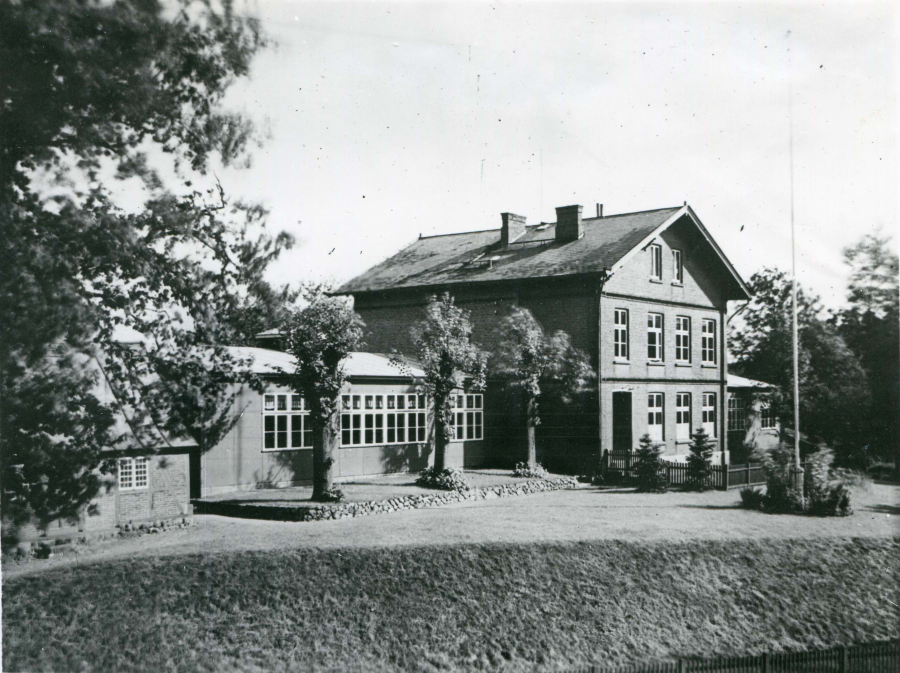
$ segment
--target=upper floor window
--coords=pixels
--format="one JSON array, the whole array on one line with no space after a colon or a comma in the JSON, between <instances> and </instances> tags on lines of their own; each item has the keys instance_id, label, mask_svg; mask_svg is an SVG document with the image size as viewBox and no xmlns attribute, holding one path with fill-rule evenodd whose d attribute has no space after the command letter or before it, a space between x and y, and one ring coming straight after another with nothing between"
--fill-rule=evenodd
<instances>
[{"instance_id":1,"label":"upper floor window","mask_svg":"<svg viewBox=\"0 0 900 673\"><path fill-rule=\"evenodd\" d=\"M651 279L653 280L662 281L662 246L658 244L653 244L649 246L651 265Z\"/></svg>"},{"instance_id":2,"label":"upper floor window","mask_svg":"<svg viewBox=\"0 0 900 673\"><path fill-rule=\"evenodd\" d=\"M691 397L690 393L676 393L676 439L682 440L690 438L691 432Z\"/></svg>"},{"instance_id":3,"label":"upper floor window","mask_svg":"<svg viewBox=\"0 0 900 673\"><path fill-rule=\"evenodd\" d=\"M716 321L712 319L704 319L702 326L702 362L705 364L716 364L717 359L716 354Z\"/></svg>"},{"instance_id":4,"label":"upper floor window","mask_svg":"<svg viewBox=\"0 0 900 673\"><path fill-rule=\"evenodd\" d=\"M691 361L691 333L690 318L681 316L676 317L675 346L675 358L677 362L688 363Z\"/></svg>"},{"instance_id":5,"label":"upper floor window","mask_svg":"<svg viewBox=\"0 0 900 673\"><path fill-rule=\"evenodd\" d=\"M728 398L728 431L742 431L747 429L747 412L746 399L733 395Z\"/></svg>"},{"instance_id":6,"label":"upper floor window","mask_svg":"<svg viewBox=\"0 0 900 673\"><path fill-rule=\"evenodd\" d=\"M454 410L453 414L454 418L453 435L456 440L483 440L483 396L479 394L462 394L451 397L451 405Z\"/></svg>"},{"instance_id":7,"label":"upper floor window","mask_svg":"<svg viewBox=\"0 0 900 673\"><path fill-rule=\"evenodd\" d=\"M426 400L423 394L398 394L394 395L342 395L341 432L341 445L345 447L424 442L426 437Z\"/></svg>"},{"instance_id":8,"label":"upper floor window","mask_svg":"<svg viewBox=\"0 0 900 673\"><path fill-rule=\"evenodd\" d=\"M295 394L266 394L264 398L263 412L264 416L264 451L287 449L312 448L312 427L309 418L309 411L302 396Z\"/></svg>"},{"instance_id":9,"label":"upper floor window","mask_svg":"<svg viewBox=\"0 0 900 673\"><path fill-rule=\"evenodd\" d=\"M683 284L683 276L682 253L680 250L673 250L673 282L677 284Z\"/></svg>"},{"instance_id":10,"label":"upper floor window","mask_svg":"<svg viewBox=\"0 0 900 673\"><path fill-rule=\"evenodd\" d=\"M144 457L137 457L135 458L120 458L118 462L118 487L119 491L132 490L147 489L149 484L148 473L148 458Z\"/></svg>"},{"instance_id":11,"label":"upper floor window","mask_svg":"<svg viewBox=\"0 0 900 673\"><path fill-rule=\"evenodd\" d=\"M629 313L627 309L615 309L614 350L615 358L627 360L629 356Z\"/></svg>"},{"instance_id":12,"label":"upper floor window","mask_svg":"<svg viewBox=\"0 0 900 673\"><path fill-rule=\"evenodd\" d=\"M716 393L703 393L702 420L702 424L703 428L709 437L717 437L716 426Z\"/></svg>"},{"instance_id":13,"label":"upper floor window","mask_svg":"<svg viewBox=\"0 0 900 673\"><path fill-rule=\"evenodd\" d=\"M650 361L663 361L663 314L649 313L648 316L647 339L647 356Z\"/></svg>"},{"instance_id":14,"label":"upper floor window","mask_svg":"<svg viewBox=\"0 0 900 673\"><path fill-rule=\"evenodd\" d=\"M651 439L655 442L660 442L664 441L664 424L663 393L650 393L648 396L648 433Z\"/></svg>"}]
</instances>

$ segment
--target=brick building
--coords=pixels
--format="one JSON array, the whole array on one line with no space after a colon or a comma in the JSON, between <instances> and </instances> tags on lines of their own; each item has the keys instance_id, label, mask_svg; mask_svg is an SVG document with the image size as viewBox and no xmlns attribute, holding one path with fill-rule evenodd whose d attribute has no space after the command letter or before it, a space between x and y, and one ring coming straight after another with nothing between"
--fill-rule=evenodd
<instances>
[{"instance_id":1,"label":"brick building","mask_svg":"<svg viewBox=\"0 0 900 673\"><path fill-rule=\"evenodd\" d=\"M472 316L474 340L489 351L497 345L499 323L514 306L528 308L548 332L562 329L571 335L573 344L587 352L598 375L598 389L567 407L546 407L538 434L539 458L550 468L576 470L590 469L603 449L631 449L645 432L664 445L667 456L685 454L691 430L703 425L722 451L726 448L727 320L729 300L749 300L749 289L689 205L603 217L599 205L597 217L583 218L581 205L557 208L557 222L527 225L524 217L504 212L500 229L421 238L336 291L351 296L367 327L367 348L376 352L413 352L409 327L421 319L428 296L448 290ZM485 454L500 465L521 459L522 446L516 409L489 389L485 392Z\"/></svg>"}]
</instances>

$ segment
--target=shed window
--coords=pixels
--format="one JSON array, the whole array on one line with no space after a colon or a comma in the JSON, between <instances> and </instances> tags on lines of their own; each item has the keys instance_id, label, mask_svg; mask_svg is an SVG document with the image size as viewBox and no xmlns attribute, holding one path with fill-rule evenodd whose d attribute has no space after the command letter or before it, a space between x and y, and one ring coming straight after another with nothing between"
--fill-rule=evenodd
<instances>
[{"instance_id":1,"label":"shed window","mask_svg":"<svg viewBox=\"0 0 900 673\"><path fill-rule=\"evenodd\" d=\"M483 440L483 396L479 394L473 394L463 395L451 396L450 402L453 409L453 436L457 441L464 440Z\"/></svg>"},{"instance_id":2,"label":"shed window","mask_svg":"<svg viewBox=\"0 0 900 673\"><path fill-rule=\"evenodd\" d=\"M728 431L742 431L746 430L748 422L747 415L747 410L746 399L733 395L728 398Z\"/></svg>"},{"instance_id":3,"label":"shed window","mask_svg":"<svg viewBox=\"0 0 900 673\"><path fill-rule=\"evenodd\" d=\"M148 458L144 457L138 457L136 458L120 458L118 462L118 489L122 491L147 489L149 482Z\"/></svg>"},{"instance_id":4,"label":"shed window","mask_svg":"<svg viewBox=\"0 0 900 673\"><path fill-rule=\"evenodd\" d=\"M426 435L426 397L421 394L391 394L387 395L342 395L341 433L341 446L347 447L424 442Z\"/></svg>"},{"instance_id":5,"label":"shed window","mask_svg":"<svg viewBox=\"0 0 900 673\"><path fill-rule=\"evenodd\" d=\"M278 393L264 395L263 411L263 451L272 451L302 449L312 448L312 427L309 415L309 410L303 397L297 394L283 394Z\"/></svg>"},{"instance_id":6,"label":"shed window","mask_svg":"<svg viewBox=\"0 0 900 673\"><path fill-rule=\"evenodd\" d=\"M769 401L763 401L761 408L761 427L764 429L771 429L776 427L777 421L774 409Z\"/></svg>"}]
</instances>

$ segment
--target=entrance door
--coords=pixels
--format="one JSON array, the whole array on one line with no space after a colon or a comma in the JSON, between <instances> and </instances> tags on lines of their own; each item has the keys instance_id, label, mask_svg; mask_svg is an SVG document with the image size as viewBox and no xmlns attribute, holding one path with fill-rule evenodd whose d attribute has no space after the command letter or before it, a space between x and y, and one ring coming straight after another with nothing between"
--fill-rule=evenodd
<instances>
[{"instance_id":1,"label":"entrance door","mask_svg":"<svg viewBox=\"0 0 900 673\"><path fill-rule=\"evenodd\" d=\"M616 452L621 451L630 453L632 449L632 394L629 392L613 392L612 418L613 450Z\"/></svg>"}]
</instances>

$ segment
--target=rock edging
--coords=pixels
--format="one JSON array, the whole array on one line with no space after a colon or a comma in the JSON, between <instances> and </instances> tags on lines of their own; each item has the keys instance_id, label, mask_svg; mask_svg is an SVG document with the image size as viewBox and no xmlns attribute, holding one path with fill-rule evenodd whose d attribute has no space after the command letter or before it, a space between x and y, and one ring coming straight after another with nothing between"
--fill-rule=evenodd
<instances>
[{"instance_id":1,"label":"rock edging","mask_svg":"<svg viewBox=\"0 0 900 673\"><path fill-rule=\"evenodd\" d=\"M287 521L323 521L441 506L462 502L529 495L536 493L572 489L580 486L576 477L564 477L557 479L537 479L509 484L480 488L474 488L464 491L437 491L433 493L404 496L378 501L349 502L298 507L274 505L270 504L256 505L249 503L235 504L226 502L209 502L195 501L195 513L206 513L243 518L268 519Z\"/></svg>"}]
</instances>

